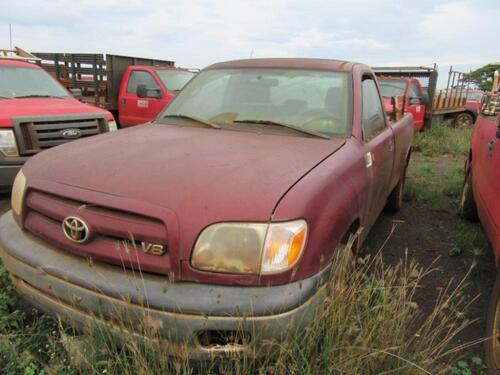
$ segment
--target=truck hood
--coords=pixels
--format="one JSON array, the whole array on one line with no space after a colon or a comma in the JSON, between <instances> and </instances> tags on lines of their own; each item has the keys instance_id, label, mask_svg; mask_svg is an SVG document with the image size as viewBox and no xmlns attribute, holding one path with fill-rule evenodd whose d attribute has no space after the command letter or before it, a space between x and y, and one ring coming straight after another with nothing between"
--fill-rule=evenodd
<instances>
[{"instance_id":1,"label":"truck hood","mask_svg":"<svg viewBox=\"0 0 500 375\"><path fill-rule=\"evenodd\" d=\"M206 225L222 221L268 221L281 197L304 175L345 143L344 139L325 139L296 136L287 133L271 134L170 125L147 124L76 141L44 151L29 160L23 169L29 184L43 183L68 186L68 191L75 187L109 196L110 203L115 195L139 202L144 202L145 206L156 205L174 212L177 217L180 233L197 235ZM77 200L80 196L68 196Z\"/></svg>"},{"instance_id":2,"label":"truck hood","mask_svg":"<svg viewBox=\"0 0 500 375\"><path fill-rule=\"evenodd\" d=\"M95 113L101 113L108 114L107 118L111 120L111 115L106 111L102 109L82 103L74 98L70 97L66 99L48 98L37 98L15 99L10 100L6 99L0 99L0 127L8 127L12 126L12 117L33 116L56 115Z\"/></svg>"}]
</instances>

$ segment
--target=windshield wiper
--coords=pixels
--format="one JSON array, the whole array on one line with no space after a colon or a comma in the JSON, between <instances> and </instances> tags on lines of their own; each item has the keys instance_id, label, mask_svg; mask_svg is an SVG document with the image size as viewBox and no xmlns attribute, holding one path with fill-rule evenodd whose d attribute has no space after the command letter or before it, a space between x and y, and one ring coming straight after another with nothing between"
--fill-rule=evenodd
<instances>
[{"instance_id":1,"label":"windshield wiper","mask_svg":"<svg viewBox=\"0 0 500 375\"><path fill-rule=\"evenodd\" d=\"M64 97L51 95L41 94L32 94L28 95L16 96L14 97L15 99L22 98L53 98L64 99Z\"/></svg>"},{"instance_id":2,"label":"windshield wiper","mask_svg":"<svg viewBox=\"0 0 500 375\"><path fill-rule=\"evenodd\" d=\"M171 115L166 115L162 117L165 118L176 118L192 120L193 121L215 129L220 129L220 126L217 125L201 119L189 115L179 114L169 114Z\"/></svg>"},{"instance_id":3,"label":"windshield wiper","mask_svg":"<svg viewBox=\"0 0 500 375\"><path fill-rule=\"evenodd\" d=\"M0 96L0 99L14 99L12 97L2 96Z\"/></svg>"},{"instance_id":4,"label":"windshield wiper","mask_svg":"<svg viewBox=\"0 0 500 375\"><path fill-rule=\"evenodd\" d=\"M271 125L283 127L295 130L295 131L307 134L312 136L319 137L325 139L329 139L331 138L323 134L313 131L308 130L288 124L278 122L270 120L254 120L248 119L250 120L234 120L233 123L251 123L258 124Z\"/></svg>"}]
</instances>

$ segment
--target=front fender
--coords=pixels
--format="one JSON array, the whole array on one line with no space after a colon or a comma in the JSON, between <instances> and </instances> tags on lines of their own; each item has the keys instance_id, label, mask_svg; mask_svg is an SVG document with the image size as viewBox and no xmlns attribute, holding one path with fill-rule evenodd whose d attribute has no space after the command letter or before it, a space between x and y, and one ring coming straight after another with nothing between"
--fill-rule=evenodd
<instances>
[{"instance_id":1,"label":"front fender","mask_svg":"<svg viewBox=\"0 0 500 375\"><path fill-rule=\"evenodd\" d=\"M308 223L309 231L305 252L297 266L295 275L299 278L304 278L315 273L331 261L335 250L354 222L360 219L362 193L367 183L366 169L361 148L354 147L354 142L348 141L342 148L318 165L294 185L283 197L275 209L272 217L272 221L282 221L300 218L305 218Z\"/></svg>"}]
</instances>

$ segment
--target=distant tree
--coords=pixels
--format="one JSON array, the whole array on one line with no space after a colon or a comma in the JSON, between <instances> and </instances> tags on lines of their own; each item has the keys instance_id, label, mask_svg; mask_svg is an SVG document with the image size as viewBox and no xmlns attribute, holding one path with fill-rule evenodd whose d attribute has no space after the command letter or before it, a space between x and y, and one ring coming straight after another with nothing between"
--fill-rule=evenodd
<instances>
[{"instance_id":1,"label":"distant tree","mask_svg":"<svg viewBox=\"0 0 500 375\"><path fill-rule=\"evenodd\" d=\"M494 71L500 70L500 64L488 64L478 69L464 75L464 78L471 81L474 85L483 90L490 91L492 87Z\"/></svg>"}]
</instances>

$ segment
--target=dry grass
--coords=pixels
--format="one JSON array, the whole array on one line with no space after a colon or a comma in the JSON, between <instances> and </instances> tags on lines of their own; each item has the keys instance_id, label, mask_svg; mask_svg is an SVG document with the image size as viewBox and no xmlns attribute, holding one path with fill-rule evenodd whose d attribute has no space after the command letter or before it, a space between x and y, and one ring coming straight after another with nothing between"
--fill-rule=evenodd
<instances>
[{"instance_id":1,"label":"dry grass","mask_svg":"<svg viewBox=\"0 0 500 375\"><path fill-rule=\"evenodd\" d=\"M118 343L110 332L96 325L91 326L82 335L72 338L61 330L67 360L72 364L66 368L76 373L95 374L109 373L116 374L217 374L364 374L443 374L448 372L457 348L452 348L450 343L455 336L469 324L462 313L468 304L461 296L462 285L444 291L430 314L424 318L414 300L414 295L430 270L423 270L405 256L396 267L385 266L380 255L373 258L358 259L355 265L351 253L345 247L337 251L332 267L334 271L328 285L328 296L312 323L305 329L299 332L288 332L283 342L269 343L269 354L257 360L245 356L226 360L216 359L204 362L190 360L188 356L181 360L170 356L178 351L173 351L148 328L133 326L135 330L140 330L149 340L130 337L123 343ZM114 317L125 327L129 326L128 319Z\"/></svg>"}]
</instances>

